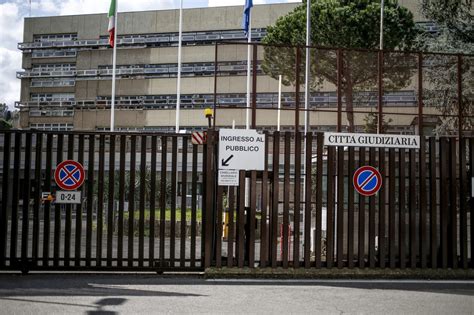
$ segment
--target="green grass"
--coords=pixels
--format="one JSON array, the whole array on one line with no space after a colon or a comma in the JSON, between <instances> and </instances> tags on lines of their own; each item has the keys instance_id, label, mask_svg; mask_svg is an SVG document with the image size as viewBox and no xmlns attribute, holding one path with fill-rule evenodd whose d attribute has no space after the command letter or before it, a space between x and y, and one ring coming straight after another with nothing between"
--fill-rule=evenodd
<instances>
[{"instance_id":1,"label":"green grass","mask_svg":"<svg viewBox=\"0 0 474 315\"><path fill-rule=\"evenodd\" d=\"M200 222L201 220L202 222L202 209L197 209L196 212L196 220ZM171 218L171 209L166 209L165 216L165 220L170 222ZM186 221L191 221L192 215L191 209L188 208L186 211ZM176 221L180 221L181 219L181 209L177 207L176 212ZM140 213L139 209L135 209L134 212L134 220L138 220L140 217ZM160 219L161 211L159 210L155 210L155 220L159 220ZM150 210L146 209L145 210L145 220L148 220L150 217ZM129 218L129 214L130 213L126 212L124 214L124 218L127 219Z\"/></svg>"}]
</instances>

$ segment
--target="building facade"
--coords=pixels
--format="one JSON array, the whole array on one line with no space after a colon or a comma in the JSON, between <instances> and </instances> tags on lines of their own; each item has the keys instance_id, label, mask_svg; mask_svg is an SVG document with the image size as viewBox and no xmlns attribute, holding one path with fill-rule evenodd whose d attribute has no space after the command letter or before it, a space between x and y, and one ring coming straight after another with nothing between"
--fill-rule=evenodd
<instances>
[{"instance_id":1,"label":"building facade","mask_svg":"<svg viewBox=\"0 0 474 315\"><path fill-rule=\"evenodd\" d=\"M16 105L20 110L20 127L47 130L107 130L110 126L111 81L112 73L112 49L108 46L107 14L26 18L23 42L17 45L23 53L23 71L16 73L21 82L21 96ZM178 28L179 10L162 10L155 11L118 13L117 81L115 121L115 130L141 130L172 131L175 127ZM218 93L216 103L224 108L219 109L217 124L221 126L245 126L245 110L232 105L246 104L246 47L226 45L219 49L218 78L217 87L214 86L215 62L215 42L245 42L246 38L241 28L242 6L186 9L183 15L183 36L180 127L185 130L203 129L208 125L202 109L214 106L214 88ZM252 10L252 39L258 41L266 34L266 27L301 4L256 5ZM262 107L275 107L277 100L278 81L263 74L259 68L257 104ZM398 111L416 111L416 96L412 86L400 91L386 94L385 99ZM311 107L323 103L335 106L336 91L334 86L326 85L309 99ZM257 125L264 129L274 129L277 121L276 111L259 110L257 112ZM309 119L316 125L325 126L330 130L334 125L334 115L315 114ZM399 1L414 12L415 18L429 28L434 28L432 24L422 21L418 14L417 1ZM281 116L281 126L289 128L293 127L294 114ZM413 116L398 123L405 132L410 132ZM295 88L283 86L283 98L288 98L290 103ZM364 124L362 115L356 125ZM259 51L259 60L263 57Z\"/></svg>"}]
</instances>

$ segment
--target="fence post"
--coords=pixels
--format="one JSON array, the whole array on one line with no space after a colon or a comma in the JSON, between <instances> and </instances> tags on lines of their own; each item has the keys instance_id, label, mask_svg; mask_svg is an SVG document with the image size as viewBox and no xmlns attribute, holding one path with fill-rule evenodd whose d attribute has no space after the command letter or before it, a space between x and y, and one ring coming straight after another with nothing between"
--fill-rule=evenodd
<instances>
[{"instance_id":1,"label":"fence post","mask_svg":"<svg viewBox=\"0 0 474 315\"><path fill-rule=\"evenodd\" d=\"M213 204L215 199L214 196L214 175L216 171L214 162L215 158L214 153L214 144L216 140L215 137L216 135L214 130L210 129L208 132L207 140L207 144L205 149L207 154L205 162L206 164L206 173L204 174L205 178L206 194L205 205L206 203L204 218L205 218L204 229L203 238L204 236L204 268L209 268L211 265L212 250L213 234L213 216L214 206Z\"/></svg>"}]
</instances>

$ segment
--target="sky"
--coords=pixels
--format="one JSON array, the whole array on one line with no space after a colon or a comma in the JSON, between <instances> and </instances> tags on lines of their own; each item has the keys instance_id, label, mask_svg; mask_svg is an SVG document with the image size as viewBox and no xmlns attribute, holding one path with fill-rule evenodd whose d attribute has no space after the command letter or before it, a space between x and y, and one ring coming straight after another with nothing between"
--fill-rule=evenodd
<instances>
[{"instance_id":1,"label":"sky","mask_svg":"<svg viewBox=\"0 0 474 315\"><path fill-rule=\"evenodd\" d=\"M20 80L16 78L16 72L21 70L21 52L17 48L17 44L22 41L23 25L23 18L29 16L30 9L29 0L0 0L0 103L6 103L12 110L15 101L18 101L20 97ZM31 16L48 16L77 14L100 13L106 14L110 5L110 0L31 0ZM118 0L119 11L138 11L168 9L179 8L179 4L180 0ZM244 5L245 0L183 0L183 7L188 8L221 6ZM301 2L301 0L254 0L254 4L293 2Z\"/></svg>"}]
</instances>

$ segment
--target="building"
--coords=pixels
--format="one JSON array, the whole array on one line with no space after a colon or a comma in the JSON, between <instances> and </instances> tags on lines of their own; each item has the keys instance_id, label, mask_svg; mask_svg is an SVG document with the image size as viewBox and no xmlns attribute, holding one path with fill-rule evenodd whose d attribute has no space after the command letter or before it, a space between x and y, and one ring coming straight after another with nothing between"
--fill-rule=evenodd
<instances>
[{"instance_id":1,"label":"building","mask_svg":"<svg viewBox=\"0 0 474 315\"><path fill-rule=\"evenodd\" d=\"M108 45L107 18L105 14L27 18L25 22L23 43L17 45L23 53L23 70L16 75L21 81L21 96L16 105L20 110L20 127L50 130L107 130L110 125L110 105L112 65L112 50ZM174 130L175 122L178 29L179 10L162 10L155 11L119 13L118 29L117 70L117 101L115 117L116 130L148 130L163 131ZM215 42L246 41L241 26L242 6L228 7L185 9L183 16L183 36L181 110L180 124L182 129L190 130L206 128L207 123L202 110L214 104L214 78ZM245 126L245 110L232 108L236 104L246 104L245 68L246 47L229 46L219 50L219 71L225 71L218 81L218 104L228 108L219 110L217 124L228 126L234 122L237 126ZM289 12L299 4L256 5L252 10L252 38L257 41L264 36L267 25L273 24L277 18ZM259 73L257 105L275 107L278 85L276 80ZM415 114L416 97L412 88L385 96L400 111L410 107ZM334 86L326 86L310 100L312 106L322 102L334 107L336 95ZM259 111L257 115L257 126L267 129L275 129L277 111ZM334 115L310 117L316 124L330 128L334 125ZM282 128L291 128L294 118L294 114L282 116ZM407 5L419 20L416 1L399 1L403 5ZM413 129L410 125L413 120L412 116L398 123L407 132ZM289 97L290 104L292 88L284 88L284 97ZM431 23L421 22L429 28L435 27Z\"/></svg>"}]
</instances>

